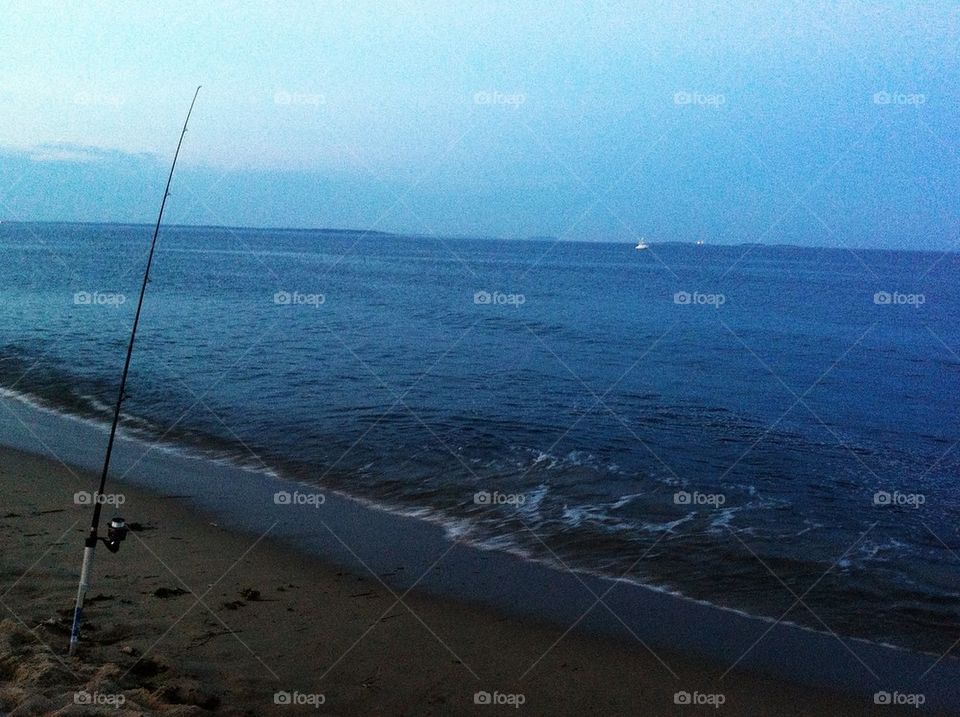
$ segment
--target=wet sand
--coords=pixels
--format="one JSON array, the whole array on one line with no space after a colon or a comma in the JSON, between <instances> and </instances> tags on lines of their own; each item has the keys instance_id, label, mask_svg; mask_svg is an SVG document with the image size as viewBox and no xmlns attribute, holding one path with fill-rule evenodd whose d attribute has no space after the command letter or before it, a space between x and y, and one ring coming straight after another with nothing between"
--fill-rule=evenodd
<instances>
[{"instance_id":1,"label":"wet sand","mask_svg":"<svg viewBox=\"0 0 960 717\"><path fill-rule=\"evenodd\" d=\"M344 715L571 714L883 715L918 714L915 709L873 705L873 700L735 670L722 677L727 667L675 651L646 649L639 641L596 638L545 620L523 619L459 601L390 587L390 576L341 568L294 550L264 530L258 535L224 529L215 519L180 498L122 485L122 512L135 527L117 556L99 548L80 654L66 657L68 631L89 507L74 504L74 493L96 485L92 474L23 452L0 450L0 714L327 714ZM702 705L681 706L686 696Z\"/></svg>"}]
</instances>

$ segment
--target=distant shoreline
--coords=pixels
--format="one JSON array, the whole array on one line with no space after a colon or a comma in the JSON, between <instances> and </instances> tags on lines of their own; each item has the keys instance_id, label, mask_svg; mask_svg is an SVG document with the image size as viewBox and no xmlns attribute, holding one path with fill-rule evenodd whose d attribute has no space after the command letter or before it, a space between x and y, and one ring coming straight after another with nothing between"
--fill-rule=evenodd
<instances>
[{"instance_id":1,"label":"distant shoreline","mask_svg":"<svg viewBox=\"0 0 960 717\"><path fill-rule=\"evenodd\" d=\"M585 245L634 247L636 240L620 241L596 241L544 236L518 237L450 236L440 236L348 228L251 226L214 225L165 223L161 229L200 230L214 230L248 232L266 231L292 233L312 233L339 236L357 236L404 239L425 239L435 241L481 241L500 242L585 244ZM935 249L892 248L855 246L807 245L788 243L742 242L706 242L698 245L697 240L683 241L659 241L651 239L649 243L654 252L657 247L691 247L708 250L718 248L744 248L789 249L819 251L923 254L960 254L960 248ZM54 220L12 220L2 219L0 225L40 225L142 227L152 230L153 224L146 222L109 222Z\"/></svg>"}]
</instances>

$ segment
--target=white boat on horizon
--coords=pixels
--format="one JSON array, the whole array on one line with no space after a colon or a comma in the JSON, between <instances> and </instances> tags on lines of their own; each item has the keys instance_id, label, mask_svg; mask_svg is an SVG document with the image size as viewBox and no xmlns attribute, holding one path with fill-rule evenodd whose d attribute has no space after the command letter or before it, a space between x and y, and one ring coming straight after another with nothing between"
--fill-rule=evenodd
<instances>
[{"instance_id":1,"label":"white boat on horizon","mask_svg":"<svg viewBox=\"0 0 960 717\"><path fill-rule=\"evenodd\" d=\"M637 244L635 248L637 250L644 250L649 248L649 245L644 242L645 241L641 239Z\"/></svg>"}]
</instances>

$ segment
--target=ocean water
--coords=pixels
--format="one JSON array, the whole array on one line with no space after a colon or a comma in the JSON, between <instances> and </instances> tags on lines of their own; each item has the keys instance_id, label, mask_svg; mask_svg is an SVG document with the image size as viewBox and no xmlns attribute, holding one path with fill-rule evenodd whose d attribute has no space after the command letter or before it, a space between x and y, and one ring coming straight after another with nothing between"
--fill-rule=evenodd
<instances>
[{"instance_id":1,"label":"ocean water","mask_svg":"<svg viewBox=\"0 0 960 717\"><path fill-rule=\"evenodd\" d=\"M360 497L385 507L442 523L452 535L486 548L512 551L559 567L620 577L772 619L939 654L960 638L960 509L957 398L960 394L960 256L946 254L784 247L659 244L639 253L631 245L447 239L339 232L169 227L162 232L128 387L123 429L164 445L202 451ZM0 226L0 387L91 420L109 420L151 230L145 226L7 223Z\"/></svg>"}]
</instances>

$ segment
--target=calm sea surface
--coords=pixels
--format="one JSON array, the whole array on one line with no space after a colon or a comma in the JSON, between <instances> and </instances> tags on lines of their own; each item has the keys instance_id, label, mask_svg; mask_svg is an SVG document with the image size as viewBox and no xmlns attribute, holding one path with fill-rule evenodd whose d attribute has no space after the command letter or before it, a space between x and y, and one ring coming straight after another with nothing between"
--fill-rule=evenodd
<instances>
[{"instance_id":1,"label":"calm sea surface","mask_svg":"<svg viewBox=\"0 0 960 717\"><path fill-rule=\"evenodd\" d=\"M660 245L638 252L630 245L434 239L353 233L175 228L163 230L131 372L124 430L336 489L445 524L451 534L489 548L508 550L567 567L626 578L762 616L786 619L809 627L940 653L960 637L960 420L960 262L957 255L779 247ZM2 223L0 232L0 386L94 421L109 419L150 236L143 226Z\"/></svg>"}]
</instances>

